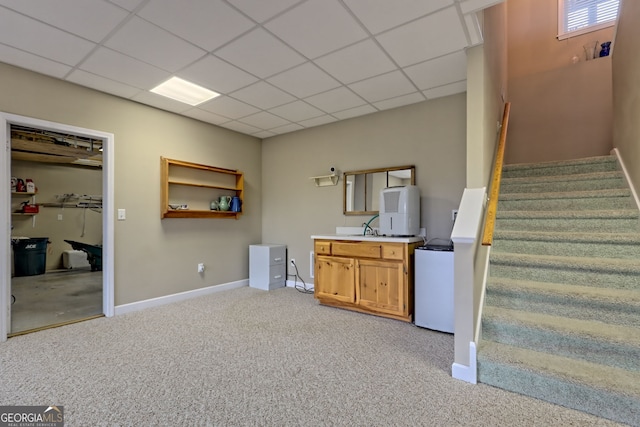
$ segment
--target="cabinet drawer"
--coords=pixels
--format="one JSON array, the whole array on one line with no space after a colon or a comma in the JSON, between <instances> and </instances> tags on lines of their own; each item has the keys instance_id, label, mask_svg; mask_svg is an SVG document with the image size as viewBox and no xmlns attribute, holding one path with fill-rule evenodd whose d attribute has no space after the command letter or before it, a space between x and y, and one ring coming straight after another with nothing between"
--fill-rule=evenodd
<instances>
[{"instance_id":1,"label":"cabinet drawer","mask_svg":"<svg viewBox=\"0 0 640 427\"><path fill-rule=\"evenodd\" d=\"M356 243L334 242L332 246L332 255L337 256L361 257L372 258L380 258L382 253L380 244L360 242Z\"/></svg>"},{"instance_id":2,"label":"cabinet drawer","mask_svg":"<svg viewBox=\"0 0 640 427\"><path fill-rule=\"evenodd\" d=\"M331 242L321 241L316 241L315 246L315 253L318 255L331 255Z\"/></svg>"},{"instance_id":3,"label":"cabinet drawer","mask_svg":"<svg viewBox=\"0 0 640 427\"><path fill-rule=\"evenodd\" d=\"M399 260L404 260L404 245L400 245L386 244L382 246L382 259Z\"/></svg>"},{"instance_id":4,"label":"cabinet drawer","mask_svg":"<svg viewBox=\"0 0 640 427\"><path fill-rule=\"evenodd\" d=\"M282 283L285 281L285 264L275 265L270 266L269 271L269 284Z\"/></svg>"},{"instance_id":5,"label":"cabinet drawer","mask_svg":"<svg viewBox=\"0 0 640 427\"><path fill-rule=\"evenodd\" d=\"M269 248L269 265L277 265L286 263L286 246L273 246Z\"/></svg>"}]
</instances>

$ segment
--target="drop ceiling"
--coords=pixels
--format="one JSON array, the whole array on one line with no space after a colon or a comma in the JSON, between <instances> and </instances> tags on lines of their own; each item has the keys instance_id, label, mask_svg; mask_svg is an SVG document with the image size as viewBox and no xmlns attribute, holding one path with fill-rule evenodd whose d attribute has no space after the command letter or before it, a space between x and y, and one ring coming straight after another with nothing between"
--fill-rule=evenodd
<instances>
[{"instance_id":1,"label":"drop ceiling","mask_svg":"<svg viewBox=\"0 0 640 427\"><path fill-rule=\"evenodd\" d=\"M94 89L260 138L264 138L466 91L466 48L482 43L480 11L503 0L75 0L0 0L0 61ZM149 90L174 75L222 94L212 100L194 107L154 94Z\"/></svg>"}]
</instances>

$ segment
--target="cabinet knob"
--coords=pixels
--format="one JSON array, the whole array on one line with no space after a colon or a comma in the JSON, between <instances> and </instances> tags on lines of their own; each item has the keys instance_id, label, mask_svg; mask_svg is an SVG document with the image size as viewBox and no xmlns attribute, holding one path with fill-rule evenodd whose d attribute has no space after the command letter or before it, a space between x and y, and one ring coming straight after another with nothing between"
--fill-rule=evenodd
<instances>
[{"instance_id":1,"label":"cabinet knob","mask_svg":"<svg viewBox=\"0 0 640 427\"><path fill-rule=\"evenodd\" d=\"M278 262L282 260L282 258L280 257L276 258L274 258L274 261Z\"/></svg>"}]
</instances>

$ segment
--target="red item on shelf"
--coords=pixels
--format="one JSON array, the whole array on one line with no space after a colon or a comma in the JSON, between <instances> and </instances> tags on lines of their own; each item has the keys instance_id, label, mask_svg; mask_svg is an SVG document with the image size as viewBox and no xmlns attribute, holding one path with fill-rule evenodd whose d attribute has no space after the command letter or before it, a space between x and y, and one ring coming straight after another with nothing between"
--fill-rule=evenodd
<instances>
[{"instance_id":1,"label":"red item on shelf","mask_svg":"<svg viewBox=\"0 0 640 427\"><path fill-rule=\"evenodd\" d=\"M25 204L24 206L23 204L22 211L24 213L37 213L39 212L39 208L38 205Z\"/></svg>"}]
</instances>

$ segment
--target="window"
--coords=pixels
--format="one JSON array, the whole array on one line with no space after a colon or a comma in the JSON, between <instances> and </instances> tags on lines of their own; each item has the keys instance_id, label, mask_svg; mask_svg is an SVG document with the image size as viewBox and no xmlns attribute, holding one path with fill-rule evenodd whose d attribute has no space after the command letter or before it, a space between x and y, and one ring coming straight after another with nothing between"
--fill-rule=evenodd
<instances>
[{"instance_id":1,"label":"window","mask_svg":"<svg viewBox=\"0 0 640 427\"><path fill-rule=\"evenodd\" d=\"M614 25L618 15L619 5L619 0L558 0L558 39L562 40L571 37L604 28Z\"/></svg>"}]
</instances>

